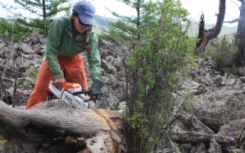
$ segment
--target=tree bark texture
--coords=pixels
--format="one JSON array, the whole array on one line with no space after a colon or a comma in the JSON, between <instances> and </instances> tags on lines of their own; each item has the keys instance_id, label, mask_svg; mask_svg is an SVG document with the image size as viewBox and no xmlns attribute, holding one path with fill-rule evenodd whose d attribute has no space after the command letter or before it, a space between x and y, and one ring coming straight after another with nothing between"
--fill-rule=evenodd
<instances>
[{"instance_id":1,"label":"tree bark texture","mask_svg":"<svg viewBox=\"0 0 245 153\"><path fill-rule=\"evenodd\" d=\"M239 0L241 3L240 11L240 15L237 32L236 43L240 42L239 43L238 48L238 57L237 55L238 66L245 66L244 53L245 45L244 47L245 43L245 2L243 0Z\"/></svg>"},{"instance_id":2,"label":"tree bark texture","mask_svg":"<svg viewBox=\"0 0 245 153\"><path fill-rule=\"evenodd\" d=\"M225 6L226 0L220 0L219 7L219 15L218 13L217 17L218 15L217 20L215 27L212 29L207 30L203 30L203 34L200 34L200 31L199 32L199 36L202 36L197 38L201 39L200 40L200 42L198 42L197 47L194 53L196 55L200 54L200 53L204 52L206 46L209 40L210 40L217 37L220 32L222 27L225 14L226 4ZM201 22L199 25L200 26L202 26ZM199 30L201 29L203 29L199 27ZM201 19L200 21L202 21Z\"/></svg>"},{"instance_id":3,"label":"tree bark texture","mask_svg":"<svg viewBox=\"0 0 245 153\"><path fill-rule=\"evenodd\" d=\"M120 131L122 127L122 120L117 112L112 112L99 109L95 110L79 107L70 102L64 100L56 99L57 100L48 101L40 103L27 110L23 110L17 109L5 104L4 102L0 101L0 133L7 141L4 145L1 153L41 153L55 153L53 152L62 153L116 153L125 149L122 147L123 141L118 142L113 139L111 133L111 129L121 136L122 138L123 136Z\"/></svg>"},{"instance_id":4,"label":"tree bark texture","mask_svg":"<svg viewBox=\"0 0 245 153\"><path fill-rule=\"evenodd\" d=\"M47 33L46 20L46 9L45 0L43 0L43 13L44 27L44 37L47 38Z\"/></svg>"}]
</instances>

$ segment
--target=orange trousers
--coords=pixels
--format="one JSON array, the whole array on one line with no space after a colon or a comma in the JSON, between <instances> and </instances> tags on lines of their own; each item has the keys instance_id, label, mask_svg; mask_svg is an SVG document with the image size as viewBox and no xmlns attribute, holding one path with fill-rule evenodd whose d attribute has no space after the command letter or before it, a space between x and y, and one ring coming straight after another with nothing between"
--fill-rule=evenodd
<instances>
[{"instance_id":1,"label":"orange trousers","mask_svg":"<svg viewBox=\"0 0 245 153\"><path fill-rule=\"evenodd\" d=\"M87 85L86 74L84 68L84 64L82 58L80 54L77 55L73 57L64 57L58 56L57 58L59 62L60 67L63 72L64 68L66 71L65 78L66 82L68 82L79 83L82 87L83 88L87 90L88 89ZM48 94L51 92L48 87L49 86L49 82L54 79L54 77L53 73L49 67L46 58L46 60L42 62L38 75L35 87L30 96L26 105L26 106L25 110L45 100Z\"/></svg>"}]
</instances>

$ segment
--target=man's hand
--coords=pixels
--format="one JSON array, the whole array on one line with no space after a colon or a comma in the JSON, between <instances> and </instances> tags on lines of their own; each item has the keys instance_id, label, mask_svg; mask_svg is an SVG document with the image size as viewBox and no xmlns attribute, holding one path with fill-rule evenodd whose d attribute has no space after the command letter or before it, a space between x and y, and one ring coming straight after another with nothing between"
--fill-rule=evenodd
<instances>
[{"instance_id":1,"label":"man's hand","mask_svg":"<svg viewBox=\"0 0 245 153\"><path fill-rule=\"evenodd\" d=\"M101 92L101 89L103 85L103 82L99 80L94 80L92 86L87 90L91 90L92 91L91 94Z\"/></svg>"},{"instance_id":2,"label":"man's hand","mask_svg":"<svg viewBox=\"0 0 245 153\"><path fill-rule=\"evenodd\" d=\"M66 82L65 78L59 78L55 79L55 84L58 86L63 87L65 82Z\"/></svg>"}]
</instances>

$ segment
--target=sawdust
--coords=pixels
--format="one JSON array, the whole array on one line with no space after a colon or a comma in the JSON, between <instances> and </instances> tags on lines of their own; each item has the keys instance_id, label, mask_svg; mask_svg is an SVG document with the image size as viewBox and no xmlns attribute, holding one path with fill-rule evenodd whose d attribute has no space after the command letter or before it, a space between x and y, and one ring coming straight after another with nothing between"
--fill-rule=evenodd
<instances>
[{"instance_id":1,"label":"sawdust","mask_svg":"<svg viewBox=\"0 0 245 153\"><path fill-rule=\"evenodd\" d=\"M104 118L107 122L109 124L110 128L113 128L111 129L115 131L116 130L118 130L118 128L115 124L114 121L113 123L109 117L112 115L110 115L103 109L97 109L98 113L103 117L104 117Z\"/></svg>"},{"instance_id":2,"label":"sawdust","mask_svg":"<svg viewBox=\"0 0 245 153\"><path fill-rule=\"evenodd\" d=\"M105 111L107 110L101 109L96 109L95 112L99 114L105 121L104 121L106 126L110 127L108 128L116 132L118 129L118 128L114 123L109 117L112 116L107 112ZM110 137L109 136L107 147L110 148L111 148L112 152L113 153L117 153L118 151L119 146L118 142L113 139L112 138L111 134L109 131L108 134Z\"/></svg>"}]
</instances>

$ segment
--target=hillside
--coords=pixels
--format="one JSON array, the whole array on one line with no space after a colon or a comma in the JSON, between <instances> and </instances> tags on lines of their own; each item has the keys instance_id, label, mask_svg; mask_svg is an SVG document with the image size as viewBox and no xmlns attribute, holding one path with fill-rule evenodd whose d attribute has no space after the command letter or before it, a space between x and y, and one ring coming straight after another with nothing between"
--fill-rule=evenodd
<instances>
[{"instance_id":1,"label":"hillside","mask_svg":"<svg viewBox=\"0 0 245 153\"><path fill-rule=\"evenodd\" d=\"M104 29L110 28L110 26L108 22L108 21L115 22L119 19L113 18L107 18L102 16L96 15L95 18L96 25L94 29L97 34L98 32L98 34L102 32L102 29L100 28L106 28ZM236 33L237 29L237 27L231 27L223 26L221 31L219 35L220 38L220 36L229 35L227 34L231 35L235 33ZM188 32L188 35L191 37L196 37L198 34L198 26L199 28L198 24L200 23L196 22L192 22ZM205 29L210 29L214 27L216 25L212 24L206 24L205 27Z\"/></svg>"},{"instance_id":2,"label":"hillside","mask_svg":"<svg viewBox=\"0 0 245 153\"><path fill-rule=\"evenodd\" d=\"M102 32L102 28L107 29L110 27L109 23L107 22L115 22L119 19L105 17L97 15L95 15L95 22L96 26L94 28L95 32L99 34L100 33Z\"/></svg>"},{"instance_id":3,"label":"hillside","mask_svg":"<svg viewBox=\"0 0 245 153\"><path fill-rule=\"evenodd\" d=\"M188 35L191 37L196 37L198 34L198 30L199 26L197 25L200 23L196 22L192 22L189 28ZM237 27L231 27L223 26L219 35L219 37L222 36L229 34L233 34L236 33L237 29ZM206 24L205 27L205 29L210 29L214 27L216 25L212 24Z\"/></svg>"}]
</instances>

